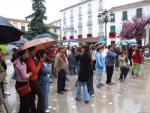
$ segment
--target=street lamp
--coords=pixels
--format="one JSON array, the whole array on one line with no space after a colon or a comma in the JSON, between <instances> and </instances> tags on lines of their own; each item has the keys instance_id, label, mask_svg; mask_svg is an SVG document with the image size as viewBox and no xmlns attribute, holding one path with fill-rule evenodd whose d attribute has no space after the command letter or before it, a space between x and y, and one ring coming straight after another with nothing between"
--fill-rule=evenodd
<instances>
[{"instance_id":1,"label":"street lamp","mask_svg":"<svg viewBox=\"0 0 150 113\"><path fill-rule=\"evenodd\" d=\"M105 8L105 10L98 14L97 18L98 17L99 26L102 22L103 23L105 24L105 38L107 42L107 24L109 21L109 17L110 19L110 21L114 21L114 15L111 11L110 15L108 15L108 12Z\"/></svg>"}]
</instances>

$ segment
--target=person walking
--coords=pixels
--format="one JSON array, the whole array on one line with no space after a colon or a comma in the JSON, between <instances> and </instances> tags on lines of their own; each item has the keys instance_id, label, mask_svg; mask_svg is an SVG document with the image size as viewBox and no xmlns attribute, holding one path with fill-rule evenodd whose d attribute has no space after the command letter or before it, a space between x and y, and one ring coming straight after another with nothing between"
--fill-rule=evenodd
<instances>
[{"instance_id":1,"label":"person walking","mask_svg":"<svg viewBox=\"0 0 150 113\"><path fill-rule=\"evenodd\" d=\"M140 65L140 64L142 61L142 57L140 53L140 50L137 48L133 54L132 57L133 63L133 67L132 67L134 75L133 76L134 79L137 79L139 75Z\"/></svg>"},{"instance_id":2,"label":"person walking","mask_svg":"<svg viewBox=\"0 0 150 113\"><path fill-rule=\"evenodd\" d=\"M37 51L36 47L32 47L28 49L29 53L29 58L26 59L26 62L28 70L32 72L32 74L29 79L29 83L32 91L30 97L31 113L45 113L44 106L44 96L41 89L40 85L38 81L38 74L41 67L42 66L45 59L45 55L41 56L43 57L41 58L37 61L35 60L38 60L34 58L36 57L34 57L37 52ZM37 95L38 99L37 105L35 105L35 98Z\"/></svg>"},{"instance_id":3,"label":"person walking","mask_svg":"<svg viewBox=\"0 0 150 113\"><path fill-rule=\"evenodd\" d=\"M120 79L119 77L120 82L124 82L126 78L129 71L129 67L130 63L129 65L130 61L126 53L127 52L121 52L121 53L118 58L120 69Z\"/></svg>"},{"instance_id":4,"label":"person walking","mask_svg":"<svg viewBox=\"0 0 150 113\"><path fill-rule=\"evenodd\" d=\"M110 44L108 47L108 49L106 57L106 71L107 77L106 84L111 85L113 84L112 80L111 82L113 73L114 68L115 58L116 54L113 52L113 48Z\"/></svg>"},{"instance_id":5,"label":"person walking","mask_svg":"<svg viewBox=\"0 0 150 113\"><path fill-rule=\"evenodd\" d=\"M57 85L57 90L58 94L63 94L63 91L67 91L65 88L66 74L67 70L66 72L67 68L67 64L66 57L64 53L64 48L63 47L59 47L58 50L58 52L55 58L55 62L54 66L56 70L57 76L58 74Z\"/></svg>"},{"instance_id":6,"label":"person walking","mask_svg":"<svg viewBox=\"0 0 150 113\"><path fill-rule=\"evenodd\" d=\"M100 87L104 85L101 81L103 69L105 68L105 61L102 55L102 51L103 47L99 47L97 50L97 52L95 56L96 56L96 66L95 64L96 72L96 87L98 88L102 88Z\"/></svg>"},{"instance_id":7,"label":"person walking","mask_svg":"<svg viewBox=\"0 0 150 113\"><path fill-rule=\"evenodd\" d=\"M76 95L75 100L77 101L81 101L81 85L83 88L83 98L85 103L89 103L90 99L90 96L88 92L87 86L88 80L89 82L90 77L93 73L91 64L92 60L92 57L89 51L89 47L87 46L83 46L84 51L83 56L82 54L79 61L80 65L80 66L78 78L76 90Z\"/></svg>"},{"instance_id":8,"label":"person walking","mask_svg":"<svg viewBox=\"0 0 150 113\"><path fill-rule=\"evenodd\" d=\"M16 82L15 86L17 91L19 92L19 89L20 88L26 85L29 85L29 78L32 74L32 72L27 72L27 66L25 62L25 59L29 57L29 55L28 50L22 50L24 51L19 51L18 54L19 57L15 60L14 59L14 63L13 63L16 75ZM30 92L25 95L22 95L19 93L20 105L19 112L17 113L31 113L30 110Z\"/></svg>"}]
</instances>

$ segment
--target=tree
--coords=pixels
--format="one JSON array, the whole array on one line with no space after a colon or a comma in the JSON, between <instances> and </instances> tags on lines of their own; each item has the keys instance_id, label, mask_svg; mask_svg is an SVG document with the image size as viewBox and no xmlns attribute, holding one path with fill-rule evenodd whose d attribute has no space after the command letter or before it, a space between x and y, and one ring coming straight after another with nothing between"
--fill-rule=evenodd
<instances>
[{"instance_id":1,"label":"tree","mask_svg":"<svg viewBox=\"0 0 150 113\"><path fill-rule=\"evenodd\" d=\"M145 26L150 23L150 17L145 17L139 18L135 17L131 20L133 21L127 21L123 23L121 32L120 33L120 37L124 39L131 39L135 38L138 39L142 37L144 32L145 32Z\"/></svg>"},{"instance_id":2,"label":"tree","mask_svg":"<svg viewBox=\"0 0 150 113\"><path fill-rule=\"evenodd\" d=\"M29 28L29 29L25 36L30 40L31 39L37 35L48 33L54 36L55 37L53 33L50 33L49 28L45 25L43 21L48 19L46 18L48 17L44 16L46 12L46 7L44 6L45 0L32 0L33 4L32 2L32 8L34 12L30 15L25 18L27 19L31 19L31 20L28 26Z\"/></svg>"}]
</instances>

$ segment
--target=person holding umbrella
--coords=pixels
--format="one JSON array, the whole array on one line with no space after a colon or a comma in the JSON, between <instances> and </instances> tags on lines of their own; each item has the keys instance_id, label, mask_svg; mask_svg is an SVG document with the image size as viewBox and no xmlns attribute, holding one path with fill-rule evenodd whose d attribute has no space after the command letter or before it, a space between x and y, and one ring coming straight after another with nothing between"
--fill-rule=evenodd
<instances>
[{"instance_id":1,"label":"person holding umbrella","mask_svg":"<svg viewBox=\"0 0 150 113\"><path fill-rule=\"evenodd\" d=\"M19 57L15 58L17 59L12 63L14 64L14 68L16 75L16 82L15 86L17 91L18 91L19 94L20 104L19 112L17 113L30 113L30 92L26 93L28 94L23 95L21 94L19 89L22 87L27 86L25 85L29 85L29 78L32 74L30 71L28 74L27 70L27 66L25 62L25 58L26 60L29 56L29 53L27 49L25 50L19 51L18 54Z\"/></svg>"},{"instance_id":2,"label":"person holding umbrella","mask_svg":"<svg viewBox=\"0 0 150 113\"><path fill-rule=\"evenodd\" d=\"M30 86L32 91L31 93L30 100L31 113L45 113L44 106L44 98L40 85L38 81L38 74L41 67L42 66L45 59L45 55L42 56L42 58L40 58L37 62L34 58L34 57L37 52L37 48L34 46L32 47L31 47L28 49L29 53L29 58L26 59L26 63L27 63L28 70L32 72L32 74L29 79ZM36 94L38 98L37 106L37 108L35 104L35 100Z\"/></svg>"}]
</instances>

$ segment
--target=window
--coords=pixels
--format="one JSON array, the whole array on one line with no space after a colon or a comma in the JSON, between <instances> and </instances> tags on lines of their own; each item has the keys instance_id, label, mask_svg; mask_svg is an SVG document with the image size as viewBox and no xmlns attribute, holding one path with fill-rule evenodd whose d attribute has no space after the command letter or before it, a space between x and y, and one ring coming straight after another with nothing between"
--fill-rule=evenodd
<instances>
[{"instance_id":1,"label":"window","mask_svg":"<svg viewBox=\"0 0 150 113\"><path fill-rule=\"evenodd\" d=\"M104 36L104 26L100 25L99 28L99 32L98 36Z\"/></svg>"},{"instance_id":2,"label":"window","mask_svg":"<svg viewBox=\"0 0 150 113\"><path fill-rule=\"evenodd\" d=\"M82 16L82 9L83 8L79 7L79 16Z\"/></svg>"},{"instance_id":3,"label":"window","mask_svg":"<svg viewBox=\"0 0 150 113\"><path fill-rule=\"evenodd\" d=\"M72 19L73 17L73 10L71 10L70 18Z\"/></svg>"},{"instance_id":4,"label":"window","mask_svg":"<svg viewBox=\"0 0 150 113\"><path fill-rule=\"evenodd\" d=\"M88 19L87 26L92 26L92 15L88 16Z\"/></svg>"},{"instance_id":5,"label":"window","mask_svg":"<svg viewBox=\"0 0 150 113\"><path fill-rule=\"evenodd\" d=\"M71 31L71 36L74 36L74 31Z\"/></svg>"},{"instance_id":6,"label":"window","mask_svg":"<svg viewBox=\"0 0 150 113\"><path fill-rule=\"evenodd\" d=\"M82 28L79 28L78 34L81 35L82 33Z\"/></svg>"},{"instance_id":7,"label":"window","mask_svg":"<svg viewBox=\"0 0 150 113\"><path fill-rule=\"evenodd\" d=\"M116 32L116 27L114 26L110 26L110 32Z\"/></svg>"},{"instance_id":8,"label":"window","mask_svg":"<svg viewBox=\"0 0 150 113\"><path fill-rule=\"evenodd\" d=\"M21 29L24 33L25 31L25 26L21 26Z\"/></svg>"},{"instance_id":9,"label":"window","mask_svg":"<svg viewBox=\"0 0 150 113\"><path fill-rule=\"evenodd\" d=\"M98 8L99 11L103 10L103 7L102 0L99 0L99 10Z\"/></svg>"},{"instance_id":10,"label":"window","mask_svg":"<svg viewBox=\"0 0 150 113\"><path fill-rule=\"evenodd\" d=\"M89 27L88 30L88 34L92 34L92 27Z\"/></svg>"},{"instance_id":11,"label":"window","mask_svg":"<svg viewBox=\"0 0 150 113\"><path fill-rule=\"evenodd\" d=\"M128 16L127 11L123 11L122 14L123 15L122 20L128 20Z\"/></svg>"},{"instance_id":12,"label":"window","mask_svg":"<svg viewBox=\"0 0 150 113\"><path fill-rule=\"evenodd\" d=\"M66 21L66 13L64 12L63 16L63 20Z\"/></svg>"},{"instance_id":13,"label":"window","mask_svg":"<svg viewBox=\"0 0 150 113\"><path fill-rule=\"evenodd\" d=\"M79 18L79 20L78 27L82 27L82 18Z\"/></svg>"},{"instance_id":14,"label":"window","mask_svg":"<svg viewBox=\"0 0 150 113\"><path fill-rule=\"evenodd\" d=\"M110 14L110 20L111 22L115 22L115 14Z\"/></svg>"},{"instance_id":15,"label":"window","mask_svg":"<svg viewBox=\"0 0 150 113\"><path fill-rule=\"evenodd\" d=\"M92 5L90 3L88 6L88 14L91 14L92 12Z\"/></svg>"},{"instance_id":16,"label":"window","mask_svg":"<svg viewBox=\"0 0 150 113\"><path fill-rule=\"evenodd\" d=\"M136 11L136 15L138 18L142 17L142 8L138 8Z\"/></svg>"}]
</instances>

